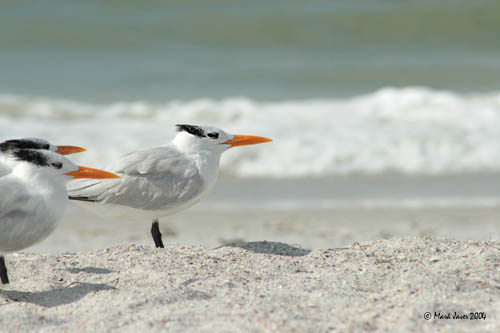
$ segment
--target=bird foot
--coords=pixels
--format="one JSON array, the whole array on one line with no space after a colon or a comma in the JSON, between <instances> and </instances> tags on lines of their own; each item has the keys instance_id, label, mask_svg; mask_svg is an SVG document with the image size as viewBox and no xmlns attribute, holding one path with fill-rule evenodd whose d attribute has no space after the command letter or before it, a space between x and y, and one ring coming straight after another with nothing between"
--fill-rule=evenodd
<instances>
[{"instance_id":1,"label":"bird foot","mask_svg":"<svg viewBox=\"0 0 500 333\"><path fill-rule=\"evenodd\" d=\"M158 220L154 220L152 224L151 230L151 234L153 238L156 248L164 248L164 245L162 241L162 237L161 233L159 229L159 224Z\"/></svg>"}]
</instances>

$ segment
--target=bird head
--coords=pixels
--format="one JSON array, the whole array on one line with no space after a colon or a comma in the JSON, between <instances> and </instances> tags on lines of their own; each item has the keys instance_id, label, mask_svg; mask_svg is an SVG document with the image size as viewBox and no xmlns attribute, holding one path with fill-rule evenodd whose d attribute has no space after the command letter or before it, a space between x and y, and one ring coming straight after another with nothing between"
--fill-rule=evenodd
<instances>
[{"instance_id":1,"label":"bird head","mask_svg":"<svg viewBox=\"0 0 500 333\"><path fill-rule=\"evenodd\" d=\"M21 162L22 170L26 171L33 175L41 175L61 180L64 182L77 178L93 178L97 179L110 178L119 178L118 176L112 173L101 170L76 165L68 159L60 155L49 150L33 149L18 149L9 152L16 162Z\"/></svg>"},{"instance_id":2,"label":"bird head","mask_svg":"<svg viewBox=\"0 0 500 333\"><path fill-rule=\"evenodd\" d=\"M178 134L174 140L176 143L182 147L189 147L204 148L222 152L232 147L246 145L250 145L273 141L270 139L257 136L244 135L230 134L218 128L210 126L203 126L181 124L176 125Z\"/></svg>"},{"instance_id":3,"label":"bird head","mask_svg":"<svg viewBox=\"0 0 500 333\"><path fill-rule=\"evenodd\" d=\"M45 139L37 138L24 138L20 139L14 139L5 141L0 143L0 151L5 152L10 150L21 149L33 149L46 150L56 152L61 155L66 155L85 151L85 149L80 147L75 146L61 145L57 146L52 144Z\"/></svg>"}]
</instances>

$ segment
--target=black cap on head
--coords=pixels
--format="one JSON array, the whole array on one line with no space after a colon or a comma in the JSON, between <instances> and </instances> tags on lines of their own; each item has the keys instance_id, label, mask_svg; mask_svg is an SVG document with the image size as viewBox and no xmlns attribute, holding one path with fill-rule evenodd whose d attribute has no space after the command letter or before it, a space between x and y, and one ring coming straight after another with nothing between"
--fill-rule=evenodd
<instances>
[{"instance_id":1,"label":"black cap on head","mask_svg":"<svg viewBox=\"0 0 500 333\"><path fill-rule=\"evenodd\" d=\"M33 149L17 149L19 150L14 150L13 149L12 154L17 160L22 161L28 162L38 166L49 166L49 162L47 157L40 151Z\"/></svg>"},{"instance_id":2,"label":"black cap on head","mask_svg":"<svg viewBox=\"0 0 500 333\"><path fill-rule=\"evenodd\" d=\"M181 132L184 131L198 137L206 137L206 135L204 131L201 127L193 125L182 124L178 124L176 125L177 131Z\"/></svg>"},{"instance_id":3,"label":"black cap on head","mask_svg":"<svg viewBox=\"0 0 500 333\"><path fill-rule=\"evenodd\" d=\"M13 150L22 149L39 149L48 150L50 147L48 143L37 142L33 140L25 139L15 139L11 140L8 140L0 143L0 152L5 152Z\"/></svg>"}]
</instances>

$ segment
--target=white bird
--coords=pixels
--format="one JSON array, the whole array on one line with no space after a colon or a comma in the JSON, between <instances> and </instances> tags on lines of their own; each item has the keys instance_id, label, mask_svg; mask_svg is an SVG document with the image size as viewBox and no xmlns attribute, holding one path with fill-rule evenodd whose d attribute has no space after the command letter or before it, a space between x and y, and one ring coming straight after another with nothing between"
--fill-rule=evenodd
<instances>
[{"instance_id":1,"label":"white bird","mask_svg":"<svg viewBox=\"0 0 500 333\"><path fill-rule=\"evenodd\" d=\"M156 247L164 247L158 225L158 217L170 215L193 205L212 189L217 179L221 154L231 147L268 142L273 140L261 137L244 135L231 135L220 129L208 126L176 125L179 132L171 143L166 145L134 151L121 157L107 169L121 177L119 179L105 180L85 180L68 184L68 191L70 199L103 204L110 204L129 207L145 212L147 216L154 219L151 231Z\"/></svg>"},{"instance_id":2,"label":"white bird","mask_svg":"<svg viewBox=\"0 0 500 333\"><path fill-rule=\"evenodd\" d=\"M68 181L75 178L118 178L114 174L104 171L75 165L68 159L49 150L39 149L15 149L11 144L8 148L3 142L0 146L0 206L0 277L3 284L9 283L3 253L17 251L28 247L46 238L54 230L63 214L68 202L67 192L65 186Z\"/></svg>"}]
</instances>

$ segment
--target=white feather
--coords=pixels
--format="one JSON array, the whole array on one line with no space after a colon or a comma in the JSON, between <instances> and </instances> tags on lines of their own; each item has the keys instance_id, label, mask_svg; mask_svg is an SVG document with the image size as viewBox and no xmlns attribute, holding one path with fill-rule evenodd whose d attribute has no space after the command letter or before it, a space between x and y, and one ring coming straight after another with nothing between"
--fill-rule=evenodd
<instances>
[{"instance_id":1,"label":"white feather","mask_svg":"<svg viewBox=\"0 0 500 333\"><path fill-rule=\"evenodd\" d=\"M20 250L30 246L44 239L54 230L63 214L68 200L65 188L65 184L69 177L64 175L65 172L74 171L79 168L66 158L49 151L41 151L42 154L49 158L49 162L64 162L62 169L57 169L47 166L39 166L23 161L19 161L8 154L2 154L0 161L0 169L2 173L0 177L0 191L4 194L0 196L0 252L7 252Z\"/></svg>"}]
</instances>

